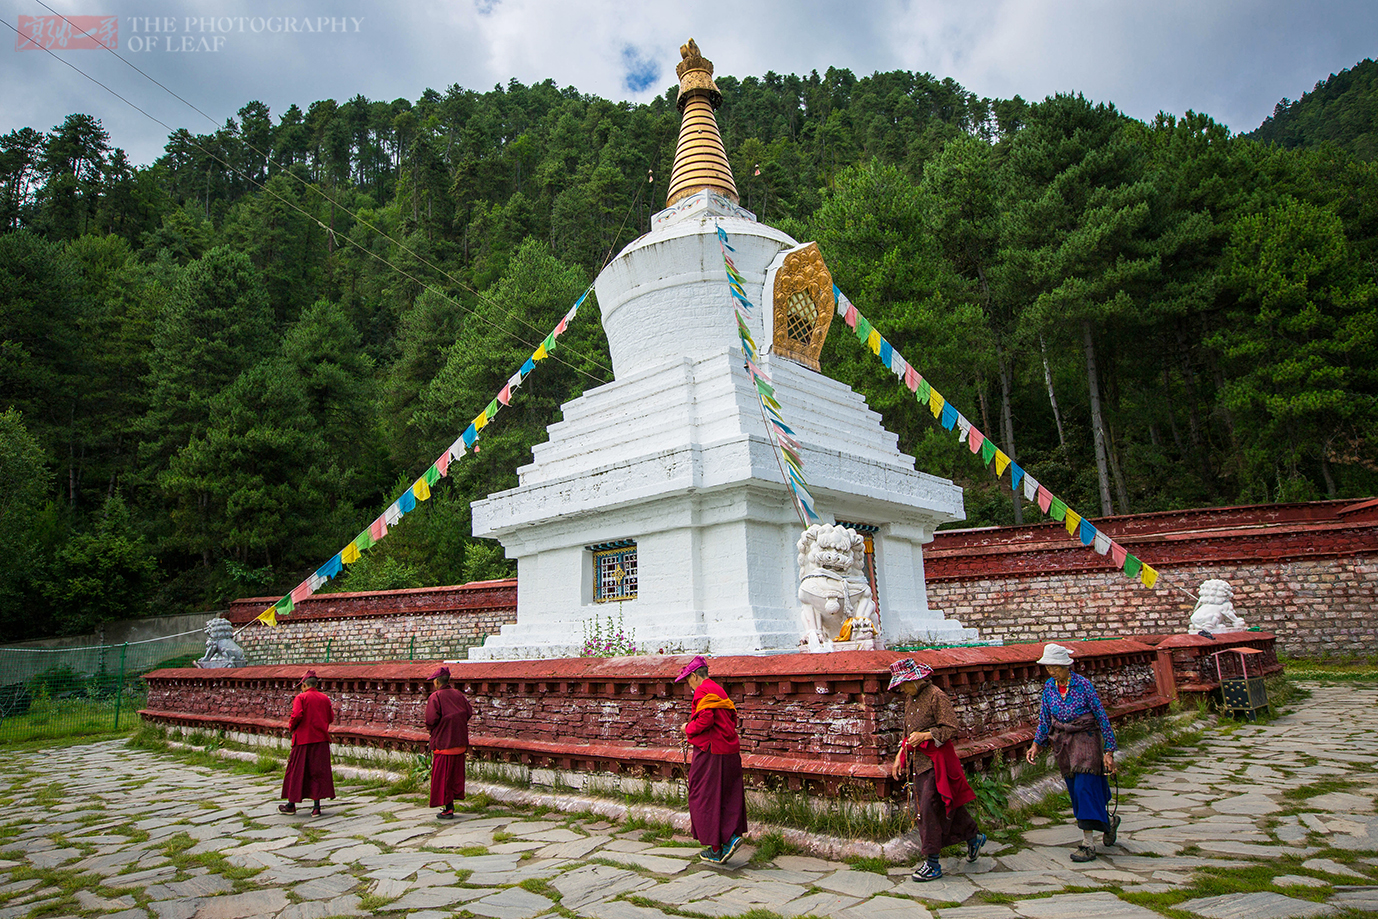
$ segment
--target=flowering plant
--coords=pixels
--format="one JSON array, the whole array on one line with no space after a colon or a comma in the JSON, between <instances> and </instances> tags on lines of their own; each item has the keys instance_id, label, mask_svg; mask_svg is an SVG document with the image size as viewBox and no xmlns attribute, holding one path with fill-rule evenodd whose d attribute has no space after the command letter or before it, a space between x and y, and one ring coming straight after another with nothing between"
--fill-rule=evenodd
<instances>
[{"instance_id":1,"label":"flowering plant","mask_svg":"<svg viewBox=\"0 0 1378 919\"><path fill-rule=\"evenodd\" d=\"M620 611L615 620L609 615L605 621L597 615L583 623L584 639L580 653L580 657L613 657L638 654L638 650L634 641L634 631L624 627Z\"/></svg>"}]
</instances>

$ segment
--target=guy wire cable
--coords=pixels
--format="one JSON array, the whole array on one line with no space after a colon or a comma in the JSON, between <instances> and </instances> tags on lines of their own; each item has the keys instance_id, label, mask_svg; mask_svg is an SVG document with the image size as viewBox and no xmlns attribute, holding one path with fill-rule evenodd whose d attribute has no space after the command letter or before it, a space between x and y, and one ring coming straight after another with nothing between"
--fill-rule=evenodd
<instances>
[{"instance_id":1,"label":"guy wire cable","mask_svg":"<svg viewBox=\"0 0 1378 919\"><path fill-rule=\"evenodd\" d=\"M496 301L461 281L334 200L318 186L307 182L289 169L278 174L286 173L355 220L359 224L371 230L420 262L450 280L459 288L496 307L504 314L540 334L541 329ZM318 225L337 241L341 237L314 216L257 181L196 142L195 137L188 132L190 145L258 189L265 192ZM45 48L40 49L113 95L171 133L176 130L89 74ZM420 280L386 259L367 249L346 235L345 240L392 268L424 289L432 290L465 312L473 314L474 310L435 287ZM218 126L214 119L109 48L105 48L110 54ZM601 384L606 382L552 354L556 361ZM92 37L89 32L72 23L41 0L35 0L87 37ZM268 160L268 155L250 144L237 129L233 133L246 147ZM612 373L611 369L595 358L580 354L598 367ZM509 330L502 330L526 346L535 347ZM23 39L23 34L6 20L0 20Z\"/></svg>"}]
</instances>

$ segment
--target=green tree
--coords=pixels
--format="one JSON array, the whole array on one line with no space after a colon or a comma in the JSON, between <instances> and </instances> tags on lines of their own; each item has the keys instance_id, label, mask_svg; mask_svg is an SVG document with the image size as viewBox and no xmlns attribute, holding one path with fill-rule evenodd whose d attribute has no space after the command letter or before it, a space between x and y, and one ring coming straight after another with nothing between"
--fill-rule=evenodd
<instances>
[{"instance_id":1,"label":"green tree","mask_svg":"<svg viewBox=\"0 0 1378 919\"><path fill-rule=\"evenodd\" d=\"M92 531L74 535L56 552L56 574L42 586L53 606L59 627L67 635L90 631L106 622L138 617L147 613L157 575L157 564L145 537L139 532L123 499L116 494L107 500Z\"/></svg>"}]
</instances>

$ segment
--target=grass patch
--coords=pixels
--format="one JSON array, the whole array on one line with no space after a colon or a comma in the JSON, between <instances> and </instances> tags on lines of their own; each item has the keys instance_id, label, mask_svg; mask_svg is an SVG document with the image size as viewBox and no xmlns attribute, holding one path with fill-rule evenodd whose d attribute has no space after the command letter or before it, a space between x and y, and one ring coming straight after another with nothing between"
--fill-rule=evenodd
<instances>
[{"instance_id":1,"label":"grass patch","mask_svg":"<svg viewBox=\"0 0 1378 919\"><path fill-rule=\"evenodd\" d=\"M36 789L33 793L33 802L40 805L54 805L62 802L66 794L66 787L60 783L50 783Z\"/></svg>"},{"instance_id":2,"label":"grass patch","mask_svg":"<svg viewBox=\"0 0 1378 919\"><path fill-rule=\"evenodd\" d=\"M890 864L886 859L879 857L857 857L846 860L848 864L853 870L871 872L887 877Z\"/></svg>"},{"instance_id":3,"label":"grass patch","mask_svg":"<svg viewBox=\"0 0 1378 919\"><path fill-rule=\"evenodd\" d=\"M489 854L489 850L486 847L479 845L460 848L457 853L464 857L469 857L484 856Z\"/></svg>"},{"instance_id":4,"label":"grass patch","mask_svg":"<svg viewBox=\"0 0 1378 919\"><path fill-rule=\"evenodd\" d=\"M1326 794L1338 792L1346 792L1353 788L1355 783L1348 779L1342 778L1323 778L1311 783L1284 790L1281 796L1286 800L1299 802Z\"/></svg>"},{"instance_id":5,"label":"grass patch","mask_svg":"<svg viewBox=\"0 0 1378 919\"><path fill-rule=\"evenodd\" d=\"M536 878L528 878L519 882L518 886L525 890L548 898L558 903L562 897L561 893L550 884L548 880Z\"/></svg>"},{"instance_id":6,"label":"grass patch","mask_svg":"<svg viewBox=\"0 0 1378 919\"><path fill-rule=\"evenodd\" d=\"M750 864L754 867L759 867L773 862L778 856L801 854L800 848L785 839L781 833L773 832L752 840L756 848L750 860Z\"/></svg>"},{"instance_id":7,"label":"grass patch","mask_svg":"<svg viewBox=\"0 0 1378 919\"><path fill-rule=\"evenodd\" d=\"M231 881L246 880L260 873L264 868L243 868L232 865L218 852L205 852L191 855L188 851L198 843L187 833L180 833L168 838L162 846L163 853L180 872L202 867Z\"/></svg>"}]
</instances>

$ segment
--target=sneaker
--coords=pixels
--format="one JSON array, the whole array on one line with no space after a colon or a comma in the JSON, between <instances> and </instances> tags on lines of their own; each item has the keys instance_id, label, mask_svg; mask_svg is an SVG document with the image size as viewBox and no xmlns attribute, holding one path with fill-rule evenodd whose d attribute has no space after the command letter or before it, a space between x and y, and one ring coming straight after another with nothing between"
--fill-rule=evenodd
<instances>
[{"instance_id":1,"label":"sneaker","mask_svg":"<svg viewBox=\"0 0 1378 919\"><path fill-rule=\"evenodd\" d=\"M720 863L726 863L731 857L741 846L743 841L741 836L734 834L728 842L724 845L722 854L719 860Z\"/></svg>"},{"instance_id":2,"label":"sneaker","mask_svg":"<svg viewBox=\"0 0 1378 919\"><path fill-rule=\"evenodd\" d=\"M720 863L722 859L722 855L720 850L709 847L706 847L699 852L699 859L716 863Z\"/></svg>"},{"instance_id":3,"label":"sneaker","mask_svg":"<svg viewBox=\"0 0 1378 919\"><path fill-rule=\"evenodd\" d=\"M1104 833L1103 844L1107 847L1115 845L1117 838L1117 832L1121 822L1121 818L1118 814L1111 818L1109 829Z\"/></svg>"},{"instance_id":4,"label":"sneaker","mask_svg":"<svg viewBox=\"0 0 1378 919\"><path fill-rule=\"evenodd\" d=\"M1081 863L1091 862L1097 858L1096 850L1092 846L1082 845L1072 852L1070 857L1072 862Z\"/></svg>"},{"instance_id":5,"label":"sneaker","mask_svg":"<svg viewBox=\"0 0 1378 919\"><path fill-rule=\"evenodd\" d=\"M914 881L923 882L939 879L942 877L942 871L940 865L924 861L916 868L911 877Z\"/></svg>"},{"instance_id":6,"label":"sneaker","mask_svg":"<svg viewBox=\"0 0 1378 919\"><path fill-rule=\"evenodd\" d=\"M967 841L967 862L975 862L978 858L980 849L987 843L987 836L979 833L975 836Z\"/></svg>"}]
</instances>

